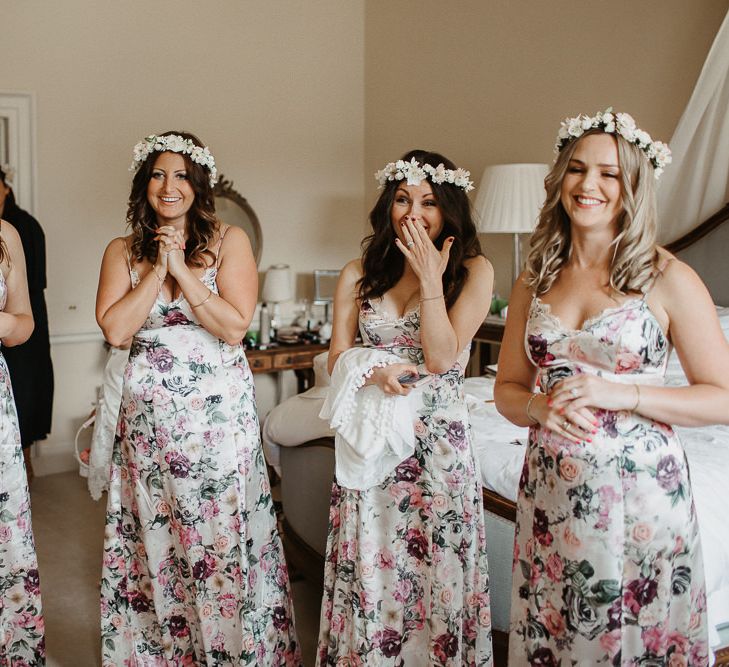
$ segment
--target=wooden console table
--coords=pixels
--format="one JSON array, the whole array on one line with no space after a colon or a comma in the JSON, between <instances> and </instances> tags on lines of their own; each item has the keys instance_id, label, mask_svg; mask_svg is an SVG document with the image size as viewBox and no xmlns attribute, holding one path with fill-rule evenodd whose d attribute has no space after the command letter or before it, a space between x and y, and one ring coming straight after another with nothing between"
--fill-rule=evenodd
<instances>
[{"instance_id":1,"label":"wooden console table","mask_svg":"<svg viewBox=\"0 0 729 667\"><path fill-rule=\"evenodd\" d=\"M473 346L471 358L469 365L469 374L478 376L484 374L484 366L495 361L491 356L492 350L496 349L503 339L505 324L505 319L494 316L487 316L479 328L473 339Z\"/></svg>"},{"instance_id":2,"label":"wooden console table","mask_svg":"<svg viewBox=\"0 0 729 667\"><path fill-rule=\"evenodd\" d=\"M328 344L312 344L296 344L292 345L280 344L263 350L255 349L247 350L246 354L252 373L279 373L286 370L293 370L297 378L297 389L299 394L314 385L313 360L316 355L328 349Z\"/></svg>"}]
</instances>

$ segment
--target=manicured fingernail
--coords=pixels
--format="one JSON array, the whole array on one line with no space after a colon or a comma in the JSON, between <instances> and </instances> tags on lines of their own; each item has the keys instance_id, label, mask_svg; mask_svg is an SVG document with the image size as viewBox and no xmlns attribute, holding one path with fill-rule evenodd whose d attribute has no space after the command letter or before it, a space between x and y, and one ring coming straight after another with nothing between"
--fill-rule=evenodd
<instances>
[{"instance_id":1,"label":"manicured fingernail","mask_svg":"<svg viewBox=\"0 0 729 667\"><path fill-rule=\"evenodd\" d=\"M565 412L565 408L563 407L559 409L559 414L564 414Z\"/></svg>"},{"instance_id":2,"label":"manicured fingernail","mask_svg":"<svg viewBox=\"0 0 729 667\"><path fill-rule=\"evenodd\" d=\"M553 404L553 403L552 399L548 399L548 405L550 408Z\"/></svg>"},{"instance_id":3,"label":"manicured fingernail","mask_svg":"<svg viewBox=\"0 0 729 667\"><path fill-rule=\"evenodd\" d=\"M592 433L595 434L598 432L598 429L596 428L592 430Z\"/></svg>"}]
</instances>

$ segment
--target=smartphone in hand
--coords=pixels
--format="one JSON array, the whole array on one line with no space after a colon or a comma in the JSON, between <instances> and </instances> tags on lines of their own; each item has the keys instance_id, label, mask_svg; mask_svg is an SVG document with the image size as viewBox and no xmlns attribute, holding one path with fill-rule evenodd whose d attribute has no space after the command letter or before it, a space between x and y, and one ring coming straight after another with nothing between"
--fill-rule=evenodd
<instances>
[{"instance_id":1,"label":"smartphone in hand","mask_svg":"<svg viewBox=\"0 0 729 667\"><path fill-rule=\"evenodd\" d=\"M404 386L413 388L418 387L428 382L431 376L429 374L415 373L406 373L397 377L399 383Z\"/></svg>"}]
</instances>

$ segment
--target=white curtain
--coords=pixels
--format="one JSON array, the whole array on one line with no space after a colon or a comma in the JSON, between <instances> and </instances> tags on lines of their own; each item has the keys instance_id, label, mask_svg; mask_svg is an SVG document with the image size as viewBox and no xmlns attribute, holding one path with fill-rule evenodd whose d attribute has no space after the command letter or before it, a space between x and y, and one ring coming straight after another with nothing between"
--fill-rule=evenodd
<instances>
[{"instance_id":1,"label":"white curtain","mask_svg":"<svg viewBox=\"0 0 729 667\"><path fill-rule=\"evenodd\" d=\"M682 236L718 210L729 200L729 12L717 34L690 100L679 122L670 144L673 154L673 163L667 167L661 178L658 193L659 223L659 242L668 243Z\"/></svg>"}]
</instances>

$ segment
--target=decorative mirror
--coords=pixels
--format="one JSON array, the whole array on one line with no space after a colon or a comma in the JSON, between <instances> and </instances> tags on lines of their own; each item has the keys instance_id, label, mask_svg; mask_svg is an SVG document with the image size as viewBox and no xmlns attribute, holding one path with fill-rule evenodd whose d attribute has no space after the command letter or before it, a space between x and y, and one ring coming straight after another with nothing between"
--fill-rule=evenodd
<instances>
[{"instance_id":1,"label":"decorative mirror","mask_svg":"<svg viewBox=\"0 0 729 667\"><path fill-rule=\"evenodd\" d=\"M227 179L220 173L219 178L213 190L216 212L222 222L242 228L246 233L250 240L256 264L259 263L262 252L262 233L259 221L254 211L245 198L233 188L233 182Z\"/></svg>"}]
</instances>

